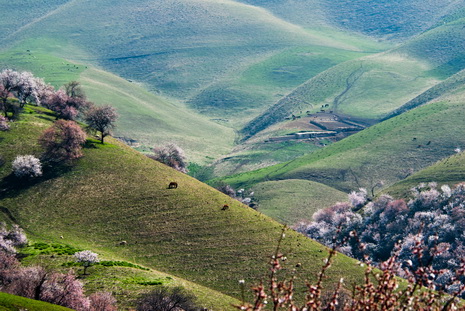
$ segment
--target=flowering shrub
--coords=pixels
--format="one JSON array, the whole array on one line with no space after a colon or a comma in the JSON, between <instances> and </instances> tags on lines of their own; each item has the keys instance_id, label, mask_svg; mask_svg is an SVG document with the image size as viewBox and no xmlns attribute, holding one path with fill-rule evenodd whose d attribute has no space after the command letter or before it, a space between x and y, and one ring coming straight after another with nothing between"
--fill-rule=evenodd
<instances>
[{"instance_id":1,"label":"flowering shrub","mask_svg":"<svg viewBox=\"0 0 465 311\"><path fill-rule=\"evenodd\" d=\"M1 115L0 116L0 131L8 131L10 128L10 124L9 126L8 120L7 118Z\"/></svg>"},{"instance_id":2,"label":"flowering shrub","mask_svg":"<svg viewBox=\"0 0 465 311\"><path fill-rule=\"evenodd\" d=\"M116 299L113 297L111 293L107 292L98 292L89 296L90 304L90 306L89 311L117 311L116 303Z\"/></svg>"},{"instance_id":3,"label":"flowering shrub","mask_svg":"<svg viewBox=\"0 0 465 311\"><path fill-rule=\"evenodd\" d=\"M338 226L342 226L336 239L337 244L348 237L350 232L354 230L358 231L358 239L348 239L348 244L338 250L361 260L366 256L376 265L389 259L399 241L403 241L398 245L399 249L396 259L401 263L410 262L413 268L417 268L420 264L412 250L414 246L420 243L424 246L424 260L431 261L433 268L443 271L432 279L438 287L444 285L445 275L454 275L462 264L461 258L465 258L465 184L459 184L453 190L448 186L443 186L439 190L436 183L421 184L412 189L413 197L410 201L396 200L389 196L383 195L375 201L367 203L359 213L354 212L347 204L339 203L330 208L319 211L313 217L313 222L305 226L301 225L298 230L330 247L334 245L333 236L337 230ZM436 249L438 253L434 256L429 254ZM400 276L405 276L405 271L399 270ZM363 252L359 250L360 242L363 246Z\"/></svg>"},{"instance_id":4,"label":"flowering shrub","mask_svg":"<svg viewBox=\"0 0 465 311\"><path fill-rule=\"evenodd\" d=\"M13 254L16 253L16 247L23 246L27 244L27 240L26 236L24 232L18 225L13 225L9 231L4 223L0 223L0 251Z\"/></svg>"},{"instance_id":5,"label":"flowering shrub","mask_svg":"<svg viewBox=\"0 0 465 311\"><path fill-rule=\"evenodd\" d=\"M362 207L367 201L367 190L364 188L360 188L359 191L352 191L349 195L349 201L352 207L357 208Z\"/></svg>"},{"instance_id":6,"label":"flowering shrub","mask_svg":"<svg viewBox=\"0 0 465 311\"><path fill-rule=\"evenodd\" d=\"M42 167L41 163L39 159L31 155L27 155L23 156L17 156L13 162L12 166L13 168L14 175L20 178L27 178L38 177L42 175Z\"/></svg>"}]
</instances>

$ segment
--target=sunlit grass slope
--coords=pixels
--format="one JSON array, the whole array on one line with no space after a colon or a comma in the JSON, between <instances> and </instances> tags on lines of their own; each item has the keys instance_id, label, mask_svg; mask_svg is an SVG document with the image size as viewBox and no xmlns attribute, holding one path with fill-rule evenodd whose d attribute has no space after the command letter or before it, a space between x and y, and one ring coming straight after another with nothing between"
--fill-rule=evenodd
<instances>
[{"instance_id":1,"label":"sunlit grass slope","mask_svg":"<svg viewBox=\"0 0 465 311\"><path fill-rule=\"evenodd\" d=\"M316 181L347 192L362 186L370 188L382 180L388 185L406 177L413 171L417 171L453 154L456 147L465 145L465 138L460 134L464 129L463 117L465 113L465 107L461 98L463 91L455 90L455 100L444 97L440 102L425 105L378 124L322 149L289 162L251 172L225 178L222 181L238 187L248 187L254 184L268 180L295 179L303 179Z\"/></svg>"},{"instance_id":2,"label":"sunlit grass slope","mask_svg":"<svg viewBox=\"0 0 465 311\"><path fill-rule=\"evenodd\" d=\"M300 221L311 221L313 213L323 208L328 207L337 202L347 201L347 194L322 184L305 180L290 180L270 181L260 183L252 187L259 211L282 223L290 225L295 225Z\"/></svg>"},{"instance_id":3,"label":"sunlit grass slope","mask_svg":"<svg viewBox=\"0 0 465 311\"><path fill-rule=\"evenodd\" d=\"M73 270L83 284L86 295L98 292L110 292L117 301L118 310L133 310L140 296L162 286L167 287L183 287L197 298L197 304L210 310L235 310L232 306L241 303L237 300L213 290L177 277L125 261L112 261L99 253L100 263L88 268L87 275L83 276L83 267L75 264L75 258L71 254L82 250L60 242L56 243L29 240L29 245L20 250L21 262L23 266L45 266L49 269L66 274Z\"/></svg>"},{"instance_id":4,"label":"sunlit grass slope","mask_svg":"<svg viewBox=\"0 0 465 311\"><path fill-rule=\"evenodd\" d=\"M443 79L465 68L465 55L464 51L465 45L462 39L465 34L465 10L457 11L457 15L453 15L453 19L445 19L443 23L438 25L430 30L411 40L406 44L397 50L401 53L407 53L412 56L426 61L434 66L431 73Z\"/></svg>"},{"instance_id":5,"label":"sunlit grass slope","mask_svg":"<svg viewBox=\"0 0 465 311\"><path fill-rule=\"evenodd\" d=\"M155 87L179 96L188 94L202 85L207 85L245 61L256 59L257 54L281 49L290 46L320 45L351 49L358 49L353 45L349 45L309 33L303 28L277 18L264 9L228 0L216 1L185 0L181 1L167 0L157 1L139 0L130 2L105 0L91 3L75 1L66 4L42 18L32 20L17 31L13 40L17 41L32 37L54 38L83 49L88 53L88 61L96 62L109 70L127 78L145 82Z\"/></svg>"},{"instance_id":6,"label":"sunlit grass slope","mask_svg":"<svg viewBox=\"0 0 465 311\"><path fill-rule=\"evenodd\" d=\"M24 310L33 311L71 311L71 309L43 302L25 298L0 292L0 311L20 311Z\"/></svg>"},{"instance_id":7,"label":"sunlit grass slope","mask_svg":"<svg viewBox=\"0 0 465 311\"><path fill-rule=\"evenodd\" d=\"M238 279L245 279L248 284L257 283L268 271L267 263L279 237L282 225L186 175L173 170L150 159L110 138L105 146L90 141L82 156L70 170L63 170L61 175L43 180L28 187L3 194L0 205L4 211L9 210L9 218L14 218L32 238L50 241L59 241L85 249L91 249L110 259L126 260L177 276L235 297L240 297ZM16 153L39 153L34 142L40 133L50 122L43 119L44 115L26 114L21 122L14 123L11 131L2 133L2 156L7 163L0 168L0 177L9 174L12 160ZM298 270L299 278L313 280L326 254L324 247L290 230L286 236L282 249L291 263L301 262L303 267ZM341 255L331 269L328 282L338 280L343 273L348 283L362 275L353 260ZM171 180L179 184L178 189L166 189ZM295 265L289 264L285 271L290 273ZM121 240L127 241L125 248L118 245ZM223 204L228 204L230 209L222 210Z\"/></svg>"},{"instance_id":8,"label":"sunlit grass slope","mask_svg":"<svg viewBox=\"0 0 465 311\"><path fill-rule=\"evenodd\" d=\"M203 113L212 116L223 117L238 129L275 102L309 79L330 68L343 62L375 53L388 48L388 44L377 43L371 39L347 33L338 32L330 28L308 30L308 32L321 37L325 36L331 38L340 43L341 47L312 45L286 48L273 53L264 54L254 62L245 65L239 70L202 90L188 102ZM342 48L343 44L358 46L358 51Z\"/></svg>"},{"instance_id":9,"label":"sunlit grass slope","mask_svg":"<svg viewBox=\"0 0 465 311\"><path fill-rule=\"evenodd\" d=\"M40 41L32 40L18 46L0 54L0 68L12 68L16 70L28 70L52 84L57 88L70 81L77 80L81 82L90 100L99 105L109 104L116 108L120 117L114 135L130 139L134 139L141 148L147 150L155 145L161 145L170 142L174 142L181 146L186 152L190 161L200 163L210 162L214 159L229 152L233 144L235 134L233 130L201 116L176 100L171 100L149 92L141 86L121 78L110 73L54 56L52 51L54 46L60 44L54 41L49 41L47 47L40 47Z\"/></svg>"},{"instance_id":10,"label":"sunlit grass slope","mask_svg":"<svg viewBox=\"0 0 465 311\"><path fill-rule=\"evenodd\" d=\"M437 182L439 185L444 184L450 185L451 187L456 184L465 181L465 154L460 150L464 150L465 146L464 142L458 142L455 146L459 153L448 157L444 157L437 162L423 169L402 181L396 183L384 191L395 196L409 196L411 188L421 183ZM438 99L449 102L451 106L463 103L464 90L463 86L454 91ZM453 134L460 136L463 131L461 127L457 128L455 123L450 124L454 124L451 130ZM456 122L453 119L452 122Z\"/></svg>"},{"instance_id":11,"label":"sunlit grass slope","mask_svg":"<svg viewBox=\"0 0 465 311\"><path fill-rule=\"evenodd\" d=\"M233 129L214 122L190 109L180 102L161 97L150 93L138 85L101 70L89 69L82 73L79 79L90 99L100 104L110 104L116 108L120 117L116 131L116 135L135 139L145 148L174 142L183 148L188 156L188 161L200 163L207 163L228 152L232 147L235 137Z\"/></svg>"}]
</instances>

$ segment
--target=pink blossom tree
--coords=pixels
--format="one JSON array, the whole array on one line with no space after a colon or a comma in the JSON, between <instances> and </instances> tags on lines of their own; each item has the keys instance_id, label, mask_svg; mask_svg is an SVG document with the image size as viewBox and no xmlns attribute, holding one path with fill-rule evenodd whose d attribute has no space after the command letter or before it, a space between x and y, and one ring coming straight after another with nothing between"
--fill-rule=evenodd
<instances>
[{"instance_id":1,"label":"pink blossom tree","mask_svg":"<svg viewBox=\"0 0 465 311\"><path fill-rule=\"evenodd\" d=\"M45 150L44 158L49 161L56 162L71 160L78 158L82 156L82 146L86 140L86 135L79 125L73 121L59 120L54 123L54 125L46 130L39 139L39 143Z\"/></svg>"},{"instance_id":2,"label":"pink blossom tree","mask_svg":"<svg viewBox=\"0 0 465 311\"><path fill-rule=\"evenodd\" d=\"M171 167L183 173L188 173L186 157L184 151L180 147L173 143L170 143L169 145L156 147L153 150L154 154L148 156L155 160ZM235 190L230 190L233 191Z\"/></svg>"}]
</instances>

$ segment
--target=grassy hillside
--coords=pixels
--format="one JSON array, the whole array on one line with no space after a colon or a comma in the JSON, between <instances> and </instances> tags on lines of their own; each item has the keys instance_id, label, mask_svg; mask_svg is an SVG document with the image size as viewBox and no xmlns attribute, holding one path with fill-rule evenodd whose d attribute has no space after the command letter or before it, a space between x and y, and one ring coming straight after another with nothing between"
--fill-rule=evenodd
<instances>
[{"instance_id":1,"label":"grassy hillside","mask_svg":"<svg viewBox=\"0 0 465 311\"><path fill-rule=\"evenodd\" d=\"M266 180L297 179L313 180L347 192L362 186L370 188L381 180L388 185L406 177L412 171L417 171L453 154L456 147L465 145L465 140L462 136L456 134L461 132L464 126L462 121L465 109L461 98L464 90L455 90L454 97L443 97L441 101L420 107L378 124L322 149L289 162L248 173L241 174L223 179L226 183L239 187L247 187Z\"/></svg>"},{"instance_id":2,"label":"grassy hillside","mask_svg":"<svg viewBox=\"0 0 465 311\"><path fill-rule=\"evenodd\" d=\"M347 200L347 194L324 185L318 183L305 180L286 180L282 181L270 181L257 184L252 187L254 194L254 198L258 204L257 210L278 221L292 226L296 224L300 221L310 221L314 212L325 207L328 207L335 203Z\"/></svg>"},{"instance_id":3,"label":"grassy hillside","mask_svg":"<svg viewBox=\"0 0 465 311\"><path fill-rule=\"evenodd\" d=\"M335 1L324 1L323 5L329 13L329 19L334 23L344 28L365 33L369 35L387 39L403 39L426 30L433 25L444 16L463 6L464 1L444 0L439 1L427 0L403 0L399 1L379 0L375 1L363 0L357 0L348 2L341 0Z\"/></svg>"},{"instance_id":4,"label":"grassy hillside","mask_svg":"<svg viewBox=\"0 0 465 311\"><path fill-rule=\"evenodd\" d=\"M222 119L237 128L241 127L266 108L284 96L309 79L326 70L340 63L365 56L389 48L387 44L376 43L370 39L364 37L336 31L330 28L307 31L317 36L324 36L330 38L339 43L341 47L323 46L312 44L307 46L289 47L272 53L264 54L254 62L244 65L237 71L201 90L189 100L190 104L204 114ZM358 50L347 49L343 46L357 46Z\"/></svg>"},{"instance_id":5,"label":"grassy hillside","mask_svg":"<svg viewBox=\"0 0 465 311\"><path fill-rule=\"evenodd\" d=\"M464 30L464 13L460 11L455 15L442 24L438 24L421 35L390 51L340 64L320 74L306 82L271 107L244 127L243 132L246 137L253 135L273 124L282 121L291 114L298 115L300 111L318 111L323 105L326 109L360 118L380 119L388 115L441 81L446 79L465 68L462 39Z\"/></svg>"},{"instance_id":6,"label":"grassy hillside","mask_svg":"<svg viewBox=\"0 0 465 311\"><path fill-rule=\"evenodd\" d=\"M379 0L375 1L359 0L354 1L306 0L265 1L261 0L240 0L243 2L267 8L275 14L287 20L300 25L311 26L330 23L349 30L363 33L385 39L404 39L427 29L433 25L445 15L464 5L463 1L444 0L438 1L423 1L419 0L397 1Z\"/></svg>"},{"instance_id":7,"label":"grassy hillside","mask_svg":"<svg viewBox=\"0 0 465 311\"><path fill-rule=\"evenodd\" d=\"M53 55L98 67L130 80L141 82L151 91L160 91L171 97L189 101L192 106L212 117L227 119L237 128L285 94L320 71L340 62L358 56L353 52L376 51L388 48L386 44L381 44L367 37L340 32L330 27L309 30L279 18L262 8L230 0L214 1L182 1L166 0L156 2L145 0L115 2L107 0L90 3L79 1L72 1L55 5L43 5L39 8L31 7L38 17L34 19L27 19L12 11L14 7L6 6L3 16L13 28L4 39L7 47L39 38L29 49L53 45ZM9 18L19 18L19 22L9 22ZM262 79L265 74L269 79Z\"/></svg>"},{"instance_id":8,"label":"grassy hillside","mask_svg":"<svg viewBox=\"0 0 465 311\"><path fill-rule=\"evenodd\" d=\"M465 33L464 24L465 26L465 11L462 10L454 16L453 20L446 19L442 24L409 41L406 45L400 47L398 51L402 53L407 53L416 58L422 59L433 65L433 69L431 73L441 78L447 77L465 68L464 53L464 44L461 39Z\"/></svg>"},{"instance_id":9,"label":"grassy hillside","mask_svg":"<svg viewBox=\"0 0 465 311\"><path fill-rule=\"evenodd\" d=\"M420 183L436 182L439 184L447 184L451 186L465 181L465 162L464 153L459 151L458 155L454 153L451 157L444 157L440 159L435 163L427 167L386 189L385 192L398 196L408 196L410 193L410 189ZM441 101L447 102L451 105L463 105L463 95L465 91L463 84L461 86L451 90L438 98ZM465 144L462 142L457 142L456 149L460 150L464 150ZM451 130L455 134L462 132L459 128L458 132ZM463 112L457 109L456 111L459 115ZM453 124L455 125L455 121L452 119Z\"/></svg>"},{"instance_id":10,"label":"grassy hillside","mask_svg":"<svg viewBox=\"0 0 465 311\"><path fill-rule=\"evenodd\" d=\"M58 306L43 302L25 298L0 292L0 311L20 311L24 310L33 311L70 311L71 309Z\"/></svg>"},{"instance_id":11,"label":"grassy hillside","mask_svg":"<svg viewBox=\"0 0 465 311\"><path fill-rule=\"evenodd\" d=\"M109 292L117 299L118 310L132 310L141 295L163 286L168 287L183 287L198 298L198 304L212 310L232 310L231 306L241 302L229 296L178 277L125 261L111 261L100 255L100 263L88 268L88 274L84 276L82 267L75 264L75 259L71 254L83 250L60 242L30 241L28 246L20 250L21 261L23 266L40 265L65 274L72 270L84 284L84 288L87 295L97 292Z\"/></svg>"},{"instance_id":12,"label":"grassy hillside","mask_svg":"<svg viewBox=\"0 0 465 311\"><path fill-rule=\"evenodd\" d=\"M221 1L179 1L165 0L155 3L145 0L139 0L130 2L118 2L102 1L91 3L74 1L62 6L44 18L33 21L15 33L16 42L32 36L52 37L66 45L76 46L88 53L89 61L100 64L109 70L127 78L145 82L172 95L181 96L210 83L235 68L238 64L257 59L257 53L276 51L286 47L314 44L356 49L354 46L343 45L333 40L310 34L300 27L284 21L259 8L227 0ZM77 55L70 54L68 57L72 58ZM86 20L84 26L80 20ZM100 17L105 13L106 19ZM116 23L111 20L121 21Z\"/></svg>"},{"instance_id":13,"label":"grassy hillside","mask_svg":"<svg viewBox=\"0 0 465 311\"><path fill-rule=\"evenodd\" d=\"M385 192L396 197L408 197L411 193L410 189L421 183L437 182L439 186L445 184L452 186L451 187L459 183L465 182L465 154L463 152L444 159L416 173L386 189Z\"/></svg>"},{"instance_id":14,"label":"grassy hillside","mask_svg":"<svg viewBox=\"0 0 465 311\"><path fill-rule=\"evenodd\" d=\"M132 143L142 150L148 150L155 145L159 145L174 141L186 151L190 162L207 163L213 159L228 152L232 147L235 135L233 130L210 120L189 109L180 102L147 92L141 85L128 81L110 73L54 56L52 52L55 46L59 47L59 43L55 41L49 41L45 47L41 47L39 41L32 40L18 46L0 53L0 68L12 68L19 71L26 70L33 72L36 76L45 78L47 82L58 88L72 80L79 80L87 94L89 99L99 105L109 104L115 107L120 115L115 132L115 136L136 141Z\"/></svg>"},{"instance_id":15,"label":"grassy hillside","mask_svg":"<svg viewBox=\"0 0 465 311\"><path fill-rule=\"evenodd\" d=\"M267 271L267 257L273 250L282 226L269 218L251 209L186 175L177 172L146 157L114 140L109 140L109 144L103 145L90 141L83 157L71 168L62 170L60 175L48 175L36 183L2 193L0 204L7 217L15 219L34 240L59 241L81 248L94 250L109 260L126 260L197 283L235 297L239 297L238 279L245 279L248 284L256 283ZM2 133L1 155L7 162L0 169L0 175L3 179L3 188L10 172L11 162L15 154L39 153L33 141L50 122L46 115L25 114L21 122L15 122L11 131ZM290 230L286 236L283 249L291 263L302 262L302 278L313 279L326 253L322 246ZM339 255L337 261L331 270L329 282L338 279L343 272L349 283L361 275L351 259ZM179 183L178 189L166 189L171 180ZM118 246L121 240L129 242L125 247ZM225 211L221 210L225 203L231 207Z\"/></svg>"},{"instance_id":16,"label":"grassy hillside","mask_svg":"<svg viewBox=\"0 0 465 311\"><path fill-rule=\"evenodd\" d=\"M284 97L262 114L247 124L242 131L245 136L249 137L276 123L283 122L285 118L292 114L299 115L306 111L318 112L323 106L325 110L349 115L353 117L371 119L379 119L436 84L438 80L427 73L431 68L426 63L394 53L383 53L343 63L332 68L320 74L298 87L291 93Z\"/></svg>"}]
</instances>

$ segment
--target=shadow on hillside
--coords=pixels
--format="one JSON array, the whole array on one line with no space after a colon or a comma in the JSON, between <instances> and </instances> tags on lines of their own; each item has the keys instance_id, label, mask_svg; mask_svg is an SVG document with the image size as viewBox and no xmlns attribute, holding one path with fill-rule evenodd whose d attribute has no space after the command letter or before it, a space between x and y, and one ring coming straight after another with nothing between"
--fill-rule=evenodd
<instances>
[{"instance_id":1,"label":"shadow on hillside","mask_svg":"<svg viewBox=\"0 0 465 311\"><path fill-rule=\"evenodd\" d=\"M47 121L52 121L52 122L57 120L56 116L51 115L47 114L47 116L38 116L36 117Z\"/></svg>"},{"instance_id":2,"label":"shadow on hillside","mask_svg":"<svg viewBox=\"0 0 465 311\"><path fill-rule=\"evenodd\" d=\"M41 177L31 178L18 178L12 173L0 180L0 200L7 198L12 198L16 197L24 191L36 185L58 177L68 172L72 169L72 165L68 164L56 164L52 166L43 166L43 174Z\"/></svg>"}]
</instances>

